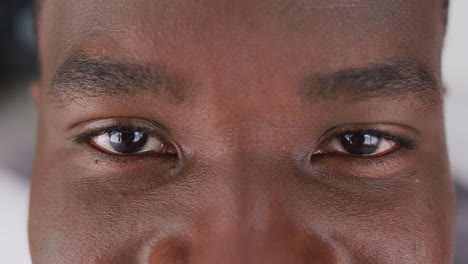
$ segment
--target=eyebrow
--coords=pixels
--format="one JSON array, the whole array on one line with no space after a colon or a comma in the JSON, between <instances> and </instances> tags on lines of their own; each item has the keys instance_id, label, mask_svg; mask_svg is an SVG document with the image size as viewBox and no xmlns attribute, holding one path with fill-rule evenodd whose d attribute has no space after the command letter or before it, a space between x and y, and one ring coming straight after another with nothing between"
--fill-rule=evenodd
<instances>
[{"instance_id":1,"label":"eyebrow","mask_svg":"<svg viewBox=\"0 0 468 264\"><path fill-rule=\"evenodd\" d=\"M299 94L306 100L335 100L339 98L349 103L385 97L404 97L411 96L426 104L437 106L441 105L443 90L438 83L434 73L416 62L410 61L399 61L394 63L374 64L362 67L346 69L331 73L315 75L305 78L300 87Z\"/></svg>"},{"instance_id":2,"label":"eyebrow","mask_svg":"<svg viewBox=\"0 0 468 264\"><path fill-rule=\"evenodd\" d=\"M97 57L84 53L79 53L70 57L60 66L55 71L51 84L51 88L47 95L52 103L69 103L75 100L87 98L101 97L106 96L135 95L142 92L157 93L164 93L169 94L178 102L183 99L184 80L168 70L164 65L143 65L132 63L121 62L107 57Z\"/></svg>"},{"instance_id":3,"label":"eyebrow","mask_svg":"<svg viewBox=\"0 0 468 264\"><path fill-rule=\"evenodd\" d=\"M161 65L142 65L117 61L107 57L97 57L84 53L79 53L68 58L55 72L48 96L51 102L65 104L80 99L108 96L134 95L142 92L170 94L177 103L185 99L186 81L171 72L165 67ZM308 102L312 102L342 99L346 102L350 103L385 97L392 97L405 98L410 95L424 103L439 107L442 101L442 90L432 72L414 61L399 61L393 63L373 64L362 67L343 69L332 73L314 74L303 79L299 87L299 96Z\"/></svg>"}]
</instances>

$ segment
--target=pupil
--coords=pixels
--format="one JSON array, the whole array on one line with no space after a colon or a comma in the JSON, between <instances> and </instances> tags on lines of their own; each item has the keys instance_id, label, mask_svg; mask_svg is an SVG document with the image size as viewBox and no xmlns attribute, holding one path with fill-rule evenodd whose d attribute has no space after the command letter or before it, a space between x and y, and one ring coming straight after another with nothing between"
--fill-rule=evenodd
<instances>
[{"instance_id":1,"label":"pupil","mask_svg":"<svg viewBox=\"0 0 468 264\"><path fill-rule=\"evenodd\" d=\"M380 144L381 140L380 138L374 135L363 133L355 133L349 134L344 135L340 138L340 142L345 151L351 154L356 155L369 155L374 153L378 148Z\"/></svg>"},{"instance_id":2,"label":"pupil","mask_svg":"<svg viewBox=\"0 0 468 264\"><path fill-rule=\"evenodd\" d=\"M142 132L136 131L138 132L130 131L114 131L109 133L109 138L110 144L115 151L121 153L127 154L131 154L136 153L143 149L146 144L148 139L148 135Z\"/></svg>"}]
</instances>

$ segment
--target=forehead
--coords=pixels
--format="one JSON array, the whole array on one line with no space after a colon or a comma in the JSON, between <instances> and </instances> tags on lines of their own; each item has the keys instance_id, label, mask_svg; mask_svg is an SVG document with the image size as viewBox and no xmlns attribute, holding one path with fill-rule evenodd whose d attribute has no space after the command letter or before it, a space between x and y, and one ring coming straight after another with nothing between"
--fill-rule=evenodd
<instances>
[{"instance_id":1,"label":"forehead","mask_svg":"<svg viewBox=\"0 0 468 264\"><path fill-rule=\"evenodd\" d=\"M215 61L225 67L241 68L258 71L260 64L281 66L294 64L299 67L298 62L304 62L309 71L315 68L337 70L337 68L382 61L386 59L397 60L411 59L437 68L442 37L441 11L437 0L417 0L405 1L383 0L290 0L286 1L272 0L237 1L225 0L141 0L135 1L113 0L94 1L88 0L73 1L57 0L47 0L43 2L40 20L40 47L43 70L50 73L77 50L105 56L122 57L131 57L137 61L199 61L203 58Z\"/></svg>"}]
</instances>

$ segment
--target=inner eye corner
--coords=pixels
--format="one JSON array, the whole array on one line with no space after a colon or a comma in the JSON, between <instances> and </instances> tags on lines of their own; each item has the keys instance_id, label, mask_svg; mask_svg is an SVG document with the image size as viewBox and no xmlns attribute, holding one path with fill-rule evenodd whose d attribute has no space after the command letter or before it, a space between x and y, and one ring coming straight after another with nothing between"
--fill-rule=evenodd
<instances>
[{"instance_id":1,"label":"inner eye corner","mask_svg":"<svg viewBox=\"0 0 468 264\"><path fill-rule=\"evenodd\" d=\"M166 142L163 142L163 147L162 149L165 154L179 157L180 153L179 148L174 144Z\"/></svg>"}]
</instances>

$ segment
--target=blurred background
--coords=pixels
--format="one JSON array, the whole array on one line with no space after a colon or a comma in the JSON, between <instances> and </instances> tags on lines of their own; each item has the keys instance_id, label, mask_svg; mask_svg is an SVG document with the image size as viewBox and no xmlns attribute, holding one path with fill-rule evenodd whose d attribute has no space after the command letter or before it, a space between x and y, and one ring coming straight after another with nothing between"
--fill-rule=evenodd
<instances>
[{"instance_id":1,"label":"blurred background","mask_svg":"<svg viewBox=\"0 0 468 264\"><path fill-rule=\"evenodd\" d=\"M0 211L0 255L2 263L21 264L30 263L27 239L27 215L29 183L35 140L37 118L35 113L34 106L28 93L28 87L38 71L35 47L34 30L30 0L0 0ZM446 98L446 120L449 149L453 175L455 179L458 203L457 208L457 247L455 264L468 264L468 96L468 15L468 0L451 0L449 25L443 60L443 75L448 91Z\"/></svg>"}]
</instances>

